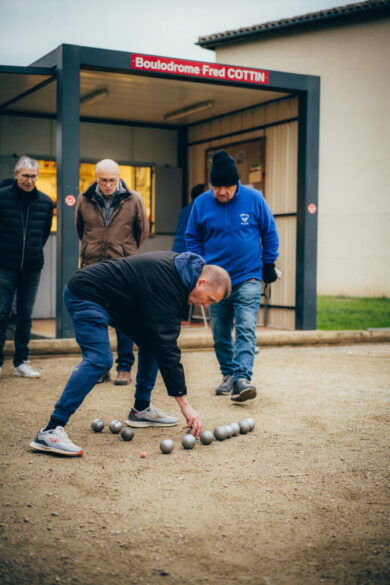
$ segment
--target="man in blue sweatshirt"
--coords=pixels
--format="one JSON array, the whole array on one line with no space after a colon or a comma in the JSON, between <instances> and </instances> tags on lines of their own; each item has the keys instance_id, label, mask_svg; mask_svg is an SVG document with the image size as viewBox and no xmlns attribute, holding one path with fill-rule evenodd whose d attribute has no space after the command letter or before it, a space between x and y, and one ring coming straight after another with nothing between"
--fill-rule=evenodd
<instances>
[{"instance_id":1,"label":"man in blue sweatshirt","mask_svg":"<svg viewBox=\"0 0 390 585\"><path fill-rule=\"evenodd\" d=\"M210 177L212 188L199 197L194 203L186 233L187 250L202 256L206 262L223 267L231 275L232 291L230 297L210 307L210 322L214 339L214 347L223 377L222 383L216 389L217 396L231 394L231 401L242 402L256 397L256 388L251 382L256 343L256 320L261 298L261 282L270 283L276 281L275 262L278 256L279 241L274 218L261 192L241 185L234 159L223 149L214 154ZM235 342L233 345L232 330L235 321Z\"/></svg>"}]
</instances>

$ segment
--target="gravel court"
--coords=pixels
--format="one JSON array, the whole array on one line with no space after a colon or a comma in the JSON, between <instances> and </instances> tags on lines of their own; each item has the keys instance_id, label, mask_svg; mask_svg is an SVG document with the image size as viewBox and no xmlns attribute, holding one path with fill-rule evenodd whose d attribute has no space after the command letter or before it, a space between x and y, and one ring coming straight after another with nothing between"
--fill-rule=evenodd
<instances>
[{"instance_id":1,"label":"gravel court","mask_svg":"<svg viewBox=\"0 0 390 585\"><path fill-rule=\"evenodd\" d=\"M257 400L234 405L228 397L215 397L214 389L221 379L213 351L183 352L190 401L201 414L206 429L251 416L257 422L254 432L186 451L181 447L182 425L166 429L137 429L131 443L109 432L108 425L113 418L125 419L134 389L104 383L93 390L67 427L71 439L85 449L83 458L65 458L32 452L28 445L41 425L45 424L71 369L79 362L77 357L34 358L33 365L42 372L40 381L12 377L12 362L6 361L0 383L1 427L1 466L0 583L16 585L49 585L59 583L98 585L117 582L152 584L234 584L277 585L330 583L335 584L389 583L389 436L390 344L370 344L366 345L263 349L255 359L254 381L258 388ZM168 414L179 414L175 401L167 396L160 376L154 394L154 403ZM160 454L159 443L164 436L174 439L175 449L171 455ZM93 434L89 423L98 416L107 423L102 434ZM144 449L147 459L139 458Z\"/></svg>"}]
</instances>

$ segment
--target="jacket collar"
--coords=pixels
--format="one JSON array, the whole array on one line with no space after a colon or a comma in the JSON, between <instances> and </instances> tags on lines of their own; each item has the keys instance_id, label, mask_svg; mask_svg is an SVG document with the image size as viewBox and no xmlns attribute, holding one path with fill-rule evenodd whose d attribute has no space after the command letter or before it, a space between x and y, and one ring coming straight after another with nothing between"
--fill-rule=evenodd
<instances>
[{"instance_id":1,"label":"jacket collar","mask_svg":"<svg viewBox=\"0 0 390 585\"><path fill-rule=\"evenodd\" d=\"M121 179L120 181L122 189L122 192L119 188L119 193L118 191L117 195L119 199L120 200L133 196L127 187L124 181ZM87 198L87 199L92 200L92 199L96 192L97 183L96 181L90 185L86 191L81 194Z\"/></svg>"},{"instance_id":2,"label":"jacket collar","mask_svg":"<svg viewBox=\"0 0 390 585\"><path fill-rule=\"evenodd\" d=\"M33 191L27 192L20 188L19 187L16 180L15 180L12 186L12 187L16 194L18 198L22 198L26 200L35 201L39 196L39 192L36 187L34 187Z\"/></svg>"}]
</instances>

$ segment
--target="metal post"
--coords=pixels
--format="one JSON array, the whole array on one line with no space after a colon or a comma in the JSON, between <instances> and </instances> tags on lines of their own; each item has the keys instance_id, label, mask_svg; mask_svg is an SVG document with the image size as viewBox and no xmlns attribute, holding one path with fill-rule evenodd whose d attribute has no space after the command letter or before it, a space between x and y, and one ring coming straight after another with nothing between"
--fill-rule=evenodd
<instances>
[{"instance_id":1,"label":"metal post","mask_svg":"<svg viewBox=\"0 0 390 585\"><path fill-rule=\"evenodd\" d=\"M187 127L180 127L178 130L178 158L177 163L178 167L183 169L182 180L182 206L185 207L188 203L188 137L188 131Z\"/></svg>"},{"instance_id":2,"label":"metal post","mask_svg":"<svg viewBox=\"0 0 390 585\"><path fill-rule=\"evenodd\" d=\"M57 149L57 262L56 285L56 334L57 338L65 338L74 336L72 324L63 302L63 290L68 278L78 268L78 241L74 226L75 202L77 198L79 186L79 168L80 150L79 146L80 124L80 68L78 47L63 44L59 49L57 93L57 123L56 127Z\"/></svg>"},{"instance_id":3,"label":"metal post","mask_svg":"<svg viewBox=\"0 0 390 585\"><path fill-rule=\"evenodd\" d=\"M296 329L301 330L316 329L317 259L318 200L319 125L320 83L319 78L311 77L309 81L308 90L299 96L298 181L297 241L296 259L297 263L296 276Z\"/></svg>"}]
</instances>

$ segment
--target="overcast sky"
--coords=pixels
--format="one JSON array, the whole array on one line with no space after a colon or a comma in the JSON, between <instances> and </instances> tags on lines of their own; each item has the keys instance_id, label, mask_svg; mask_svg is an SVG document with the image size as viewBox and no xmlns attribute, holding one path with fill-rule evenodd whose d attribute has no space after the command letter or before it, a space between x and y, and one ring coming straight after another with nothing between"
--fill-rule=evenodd
<instances>
[{"instance_id":1,"label":"overcast sky","mask_svg":"<svg viewBox=\"0 0 390 585\"><path fill-rule=\"evenodd\" d=\"M342 0L109 0L105 1L99 0L0 0L0 65L28 65L63 43L82 45L133 52L139 52L207 61L215 61L215 53L194 45L201 36L306 13L350 3Z\"/></svg>"}]
</instances>

